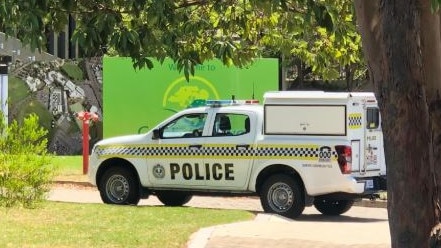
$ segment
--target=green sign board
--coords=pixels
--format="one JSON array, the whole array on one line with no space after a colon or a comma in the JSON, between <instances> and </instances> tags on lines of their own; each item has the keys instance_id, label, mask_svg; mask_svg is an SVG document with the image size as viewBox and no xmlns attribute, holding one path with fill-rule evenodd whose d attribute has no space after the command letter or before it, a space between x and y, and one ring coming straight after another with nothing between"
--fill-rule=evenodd
<instances>
[{"instance_id":1,"label":"green sign board","mask_svg":"<svg viewBox=\"0 0 441 248\"><path fill-rule=\"evenodd\" d=\"M211 61L196 67L195 76L190 76L189 82L185 78L183 72L179 73L172 60L165 60L163 64L155 61L153 70L144 69L140 70L134 70L131 58L105 57L103 63L103 136L108 137L130 134L143 133L149 130L171 115L181 110L198 104L208 99L229 99L233 96L237 99L257 99L261 101L265 91L278 90L279 86L278 59L258 59L250 67L242 69L234 67L227 67L218 61Z\"/></svg>"}]
</instances>

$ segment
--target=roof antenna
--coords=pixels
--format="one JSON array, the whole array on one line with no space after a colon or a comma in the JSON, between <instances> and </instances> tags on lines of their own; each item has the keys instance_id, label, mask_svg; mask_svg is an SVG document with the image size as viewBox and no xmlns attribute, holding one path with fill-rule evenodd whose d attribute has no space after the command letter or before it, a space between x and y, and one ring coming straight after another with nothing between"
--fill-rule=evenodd
<instances>
[{"instance_id":1,"label":"roof antenna","mask_svg":"<svg viewBox=\"0 0 441 248\"><path fill-rule=\"evenodd\" d=\"M254 101L255 97L254 85L254 81L252 84L252 98Z\"/></svg>"},{"instance_id":2,"label":"roof antenna","mask_svg":"<svg viewBox=\"0 0 441 248\"><path fill-rule=\"evenodd\" d=\"M235 95L232 95L232 101L235 102Z\"/></svg>"}]
</instances>

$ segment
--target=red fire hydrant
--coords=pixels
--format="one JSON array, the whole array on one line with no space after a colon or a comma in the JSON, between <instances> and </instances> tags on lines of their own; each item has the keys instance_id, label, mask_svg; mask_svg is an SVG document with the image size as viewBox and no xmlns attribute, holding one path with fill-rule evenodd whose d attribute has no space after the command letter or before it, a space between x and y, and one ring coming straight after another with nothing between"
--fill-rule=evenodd
<instances>
[{"instance_id":1,"label":"red fire hydrant","mask_svg":"<svg viewBox=\"0 0 441 248\"><path fill-rule=\"evenodd\" d=\"M90 112L82 111L78 113L77 114L77 118L82 121L83 125L83 130L82 134L83 140L83 174L87 174L88 170L89 156L89 125L90 121L97 121L99 118L97 114L93 112Z\"/></svg>"}]
</instances>

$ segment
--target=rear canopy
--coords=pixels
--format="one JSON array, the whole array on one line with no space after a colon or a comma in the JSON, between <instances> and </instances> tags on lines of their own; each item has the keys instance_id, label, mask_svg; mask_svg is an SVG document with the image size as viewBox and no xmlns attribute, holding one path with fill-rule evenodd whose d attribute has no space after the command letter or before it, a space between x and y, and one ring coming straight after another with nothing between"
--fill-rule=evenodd
<instances>
[{"instance_id":1,"label":"rear canopy","mask_svg":"<svg viewBox=\"0 0 441 248\"><path fill-rule=\"evenodd\" d=\"M264 128L265 134L296 135L315 135L338 136L345 136L347 132L347 105L353 94L357 94L357 98L365 94L371 95L371 93L328 92L320 91L281 91L279 92L267 92L264 96L264 109L265 113Z\"/></svg>"}]
</instances>

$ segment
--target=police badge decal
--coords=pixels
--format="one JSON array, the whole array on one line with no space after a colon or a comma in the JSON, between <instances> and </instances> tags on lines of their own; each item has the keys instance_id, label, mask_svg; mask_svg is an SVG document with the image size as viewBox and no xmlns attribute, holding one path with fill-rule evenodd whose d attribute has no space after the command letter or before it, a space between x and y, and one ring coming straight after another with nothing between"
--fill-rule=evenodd
<instances>
[{"instance_id":1,"label":"police badge decal","mask_svg":"<svg viewBox=\"0 0 441 248\"><path fill-rule=\"evenodd\" d=\"M159 164L158 164L153 167L153 174L155 178L161 179L165 177L165 170L163 166Z\"/></svg>"}]
</instances>

